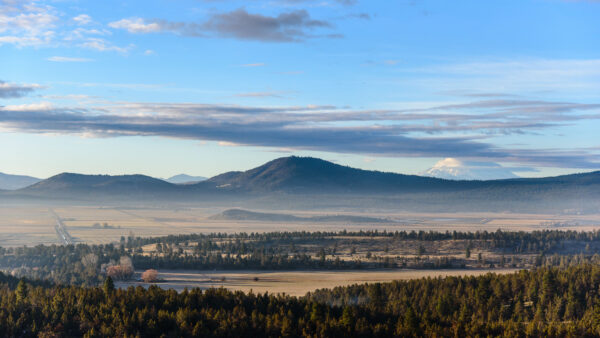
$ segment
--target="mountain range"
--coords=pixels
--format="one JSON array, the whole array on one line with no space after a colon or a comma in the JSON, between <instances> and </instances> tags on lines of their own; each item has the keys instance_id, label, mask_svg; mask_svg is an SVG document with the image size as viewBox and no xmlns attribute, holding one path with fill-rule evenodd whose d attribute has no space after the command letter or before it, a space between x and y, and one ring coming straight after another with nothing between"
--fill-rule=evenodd
<instances>
[{"instance_id":1,"label":"mountain range","mask_svg":"<svg viewBox=\"0 0 600 338\"><path fill-rule=\"evenodd\" d=\"M29 176L17 175L12 175L8 174L0 173L0 190L15 190L20 189L41 181L41 179Z\"/></svg>"},{"instance_id":2,"label":"mountain range","mask_svg":"<svg viewBox=\"0 0 600 338\"><path fill-rule=\"evenodd\" d=\"M63 173L15 191L5 191L0 194L2 198L34 198L38 199L95 200L101 199L111 201L123 200L138 201L154 200L171 202L182 201L193 203L203 203L219 201L269 208L376 208L422 210L490 210L535 211L552 209L553 213L572 209L587 211L600 209L600 171L543 178L525 178L477 181L448 180L436 178L356 169L315 158L291 156L274 160L248 171L225 173L200 182L181 185L142 175L107 176Z\"/></svg>"}]
</instances>

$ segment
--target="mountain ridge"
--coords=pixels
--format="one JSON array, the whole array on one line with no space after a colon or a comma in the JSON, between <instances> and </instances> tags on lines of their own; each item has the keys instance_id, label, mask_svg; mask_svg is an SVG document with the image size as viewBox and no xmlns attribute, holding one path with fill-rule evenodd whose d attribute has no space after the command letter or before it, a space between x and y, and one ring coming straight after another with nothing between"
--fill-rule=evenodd
<instances>
[{"instance_id":1,"label":"mountain ridge","mask_svg":"<svg viewBox=\"0 0 600 338\"><path fill-rule=\"evenodd\" d=\"M41 181L41 179L34 177L23 175L15 175L0 173L0 190L17 190L31 185Z\"/></svg>"},{"instance_id":2,"label":"mountain ridge","mask_svg":"<svg viewBox=\"0 0 600 338\"><path fill-rule=\"evenodd\" d=\"M506 210L530 211L549 210L600 210L600 171L541 178L518 178L482 181L460 181L357 169L314 158L296 157L283 157L246 171L228 172L198 183L180 185L143 175L87 175L68 173L59 174L28 187L14 191L0 192L1 198L35 198L43 200L95 200L137 202L153 200L162 202L208 203L225 206L243 206L254 209L291 208L384 208L396 210L472 210L476 211L489 210L501 211Z\"/></svg>"}]
</instances>

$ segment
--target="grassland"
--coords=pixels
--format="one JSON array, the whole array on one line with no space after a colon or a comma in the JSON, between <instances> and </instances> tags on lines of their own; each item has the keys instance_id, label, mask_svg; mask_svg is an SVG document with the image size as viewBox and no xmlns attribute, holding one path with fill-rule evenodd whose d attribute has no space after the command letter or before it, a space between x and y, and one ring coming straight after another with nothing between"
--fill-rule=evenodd
<instances>
[{"instance_id":1,"label":"grassland","mask_svg":"<svg viewBox=\"0 0 600 338\"><path fill-rule=\"evenodd\" d=\"M76 242L95 244L104 244L119 241L120 237L132 234L141 237L162 236L172 234L181 234L223 232L228 233L249 232L293 231L297 230L314 231L333 231L345 229L351 231L373 229L393 231L411 230L458 231L475 231L482 230L493 231L500 229L509 231L550 229L573 230L597 230L599 215L527 214L501 213L402 213L380 212L369 210L353 211L325 210L317 212L305 212L281 210L276 212L304 216L349 214L390 219L390 223L334 223L297 222L289 223L282 222L214 220L210 218L226 208L182 206L150 207L143 208L103 206L52 206L42 205L30 206L6 205L0 207L0 246L9 247L29 245L60 243L54 231L55 220L51 208L60 216ZM97 224L108 226L93 227Z\"/></svg>"},{"instance_id":2,"label":"grassland","mask_svg":"<svg viewBox=\"0 0 600 338\"><path fill-rule=\"evenodd\" d=\"M455 270L402 270L352 271L197 271L163 270L159 271L161 280L157 285L163 288L182 291L186 288L190 289L196 287L203 289L222 287L229 290L247 292L251 290L256 293L283 293L293 296L302 296L309 292L319 289L366 283L387 282L395 280L403 280L452 276L478 276L491 271L487 269L459 269ZM117 282L117 286L123 288L140 285L146 287L151 284L138 281L130 281L126 282ZM493 269L494 273L504 274L516 271L515 269Z\"/></svg>"}]
</instances>

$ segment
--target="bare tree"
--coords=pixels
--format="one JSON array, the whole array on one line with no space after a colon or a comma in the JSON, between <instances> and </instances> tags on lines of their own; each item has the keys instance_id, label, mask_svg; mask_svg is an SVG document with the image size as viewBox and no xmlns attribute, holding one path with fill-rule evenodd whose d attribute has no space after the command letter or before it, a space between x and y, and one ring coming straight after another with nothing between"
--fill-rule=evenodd
<instances>
[{"instance_id":1,"label":"bare tree","mask_svg":"<svg viewBox=\"0 0 600 338\"><path fill-rule=\"evenodd\" d=\"M149 283L154 282L158 280L158 271L153 269L148 269L142 273L141 277L143 281Z\"/></svg>"},{"instance_id":2,"label":"bare tree","mask_svg":"<svg viewBox=\"0 0 600 338\"><path fill-rule=\"evenodd\" d=\"M122 256L120 259L119 265L126 267L130 267L133 271L134 268L133 266L132 259L128 256Z\"/></svg>"},{"instance_id":3,"label":"bare tree","mask_svg":"<svg viewBox=\"0 0 600 338\"><path fill-rule=\"evenodd\" d=\"M82 257L81 261L85 268L91 270L95 270L97 267L98 261L98 257L95 253L90 253Z\"/></svg>"}]
</instances>

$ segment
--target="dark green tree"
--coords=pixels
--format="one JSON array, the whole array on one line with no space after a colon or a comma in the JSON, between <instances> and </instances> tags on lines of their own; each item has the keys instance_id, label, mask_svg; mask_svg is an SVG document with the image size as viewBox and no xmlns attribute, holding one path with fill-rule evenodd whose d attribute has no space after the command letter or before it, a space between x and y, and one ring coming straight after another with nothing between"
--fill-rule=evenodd
<instances>
[{"instance_id":1,"label":"dark green tree","mask_svg":"<svg viewBox=\"0 0 600 338\"><path fill-rule=\"evenodd\" d=\"M103 288L105 295L109 295L113 293L115 288L114 283L111 277L109 275L105 280L103 286Z\"/></svg>"}]
</instances>

